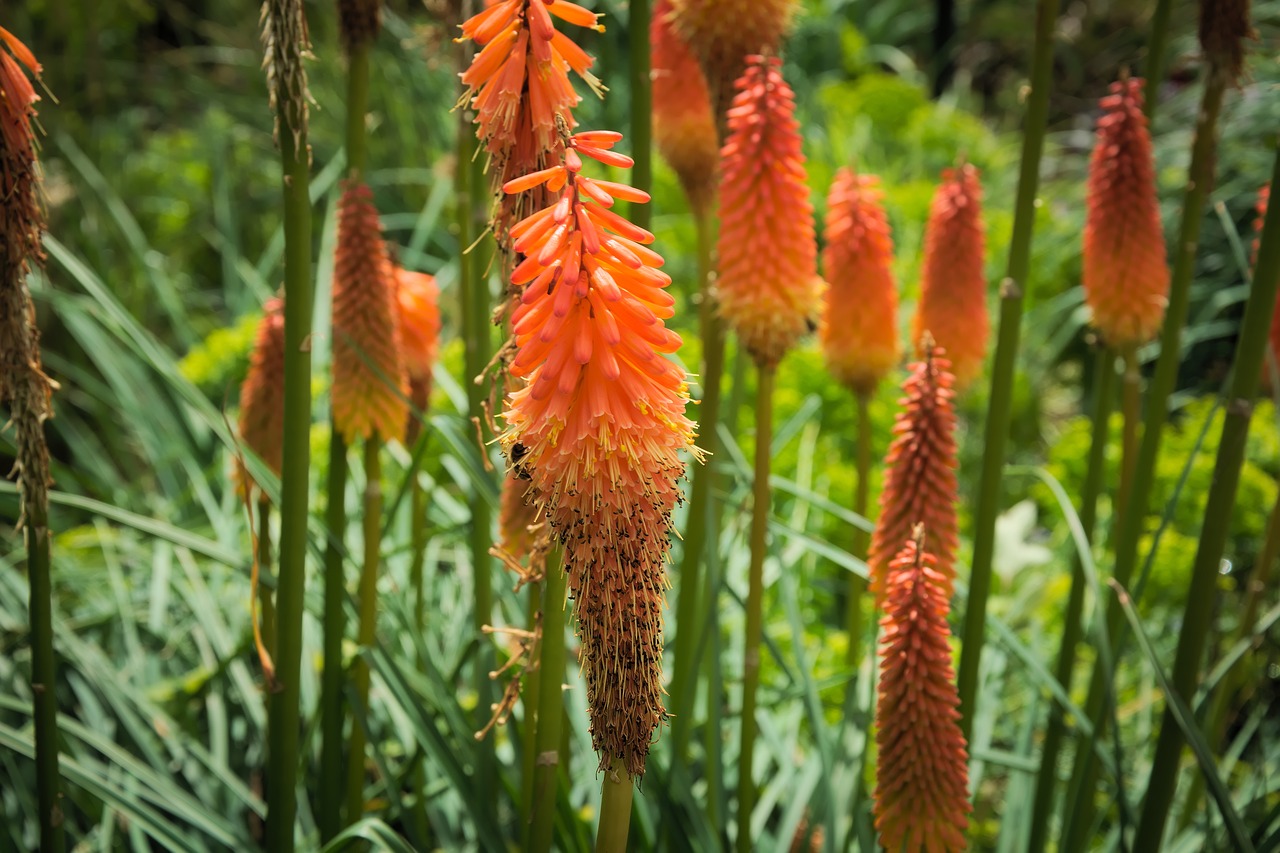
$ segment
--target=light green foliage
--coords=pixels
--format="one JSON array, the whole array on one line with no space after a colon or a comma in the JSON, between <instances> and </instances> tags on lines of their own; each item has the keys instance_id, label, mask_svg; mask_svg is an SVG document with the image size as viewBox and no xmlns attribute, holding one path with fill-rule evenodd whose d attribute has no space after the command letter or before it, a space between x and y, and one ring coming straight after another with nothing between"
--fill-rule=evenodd
<instances>
[{"instance_id":1,"label":"light green foliage","mask_svg":"<svg viewBox=\"0 0 1280 853\"><path fill-rule=\"evenodd\" d=\"M214 330L187 353L178 364L183 376L209 394L214 395L222 388L230 388L242 381L247 370L249 356L252 349L261 315L246 315L233 325Z\"/></svg>"}]
</instances>

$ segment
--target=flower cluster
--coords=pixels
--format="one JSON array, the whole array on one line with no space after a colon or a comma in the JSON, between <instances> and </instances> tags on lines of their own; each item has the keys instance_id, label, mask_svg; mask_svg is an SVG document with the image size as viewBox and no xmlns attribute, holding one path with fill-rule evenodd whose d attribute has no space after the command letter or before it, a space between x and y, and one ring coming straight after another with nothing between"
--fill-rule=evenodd
<instances>
[{"instance_id":1,"label":"flower cluster","mask_svg":"<svg viewBox=\"0 0 1280 853\"><path fill-rule=\"evenodd\" d=\"M1170 280L1156 188L1152 144L1143 110L1142 80L1131 77L1111 85L1111 94L1100 100L1104 113L1097 123L1097 137L1090 164L1082 262L1082 284L1094 322L1106 344L1120 351L1144 344L1157 334L1164 316Z\"/></svg>"},{"instance_id":2,"label":"flower cluster","mask_svg":"<svg viewBox=\"0 0 1280 853\"><path fill-rule=\"evenodd\" d=\"M661 256L646 247L654 237L611 210L616 200L647 203L649 195L628 186L583 175L583 157L625 169L632 160L612 150L622 135L598 130L567 137L559 164L506 183L508 194L541 187L558 200L512 227L514 249L525 257L513 270L511 283L520 290L512 320L517 352L509 369L528 382L509 394L502 442L516 475L529 480L531 497L563 546L569 591L576 605L594 744L604 769L616 758L623 760L631 776L642 776L652 735L666 715L661 698L662 616L672 508L680 498L681 451L691 449L695 426L685 415L688 394L684 372L661 354L675 352L682 340L663 323L674 311Z\"/></svg>"},{"instance_id":3,"label":"flower cluster","mask_svg":"<svg viewBox=\"0 0 1280 853\"><path fill-rule=\"evenodd\" d=\"M859 394L870 394L897 362L897 294L892 273L893 245L878 179L843 167L837 174L828 194L825 228L826 245L823 254L824 270L829 287L820 337L828 366L835 378Z\"/></svg>"},{"instance_id":4,"label":"flower cluster","mask_svg":"<svg viewBox=\"0 0 1280 853\"><path fill-rule=\"evenodd\" d=\"M721 151L720 219L718 292L721 312L759 364L774 366L795 342L817 326L824 284L817 274L813 216L792 90L780 75L781 59L753 54L736 86L738 93L728 114L729 136Z\"/></svg>"},{"instance_id":5,"label":"flower cluster","mask_svg":"<svg viewBox=\"0 0 1280 853\"><path fill-rule=\"evenodd\" d=\"M671 22L670 0L659 0L653 12L650 32L653 136L656 146L677 175L695 214L700 216L707 211L714 200L719 152L718 136L705 77L696 59Z\"/></svg>"},{"instance_id":6,"label":"flower cluster","mask_svg":"<svg viewBox=\"0 0 1280 853\"><path fill-rule=\"evenodd\" d=\"M239 432L243 441L277 476L281 473L284 433L283 410L285 349L283 299L273 298L267 302L257 331L246 378L241 388L240 399ZM248 491L252 481L247 471L239 470L237 474L243 490Z\"/></svg>"}]
</instances>

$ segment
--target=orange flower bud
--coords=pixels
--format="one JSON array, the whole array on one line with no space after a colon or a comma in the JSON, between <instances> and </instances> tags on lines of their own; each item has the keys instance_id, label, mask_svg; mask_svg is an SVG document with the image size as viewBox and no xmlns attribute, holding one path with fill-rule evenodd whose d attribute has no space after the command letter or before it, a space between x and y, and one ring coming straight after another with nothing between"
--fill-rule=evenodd
<instances>
[{"instance_id":1,"label":"orange flower bud","mask_svg":"<svg viewBox=\"0 0 1280 853\"><path fill-rule=\"evenodd\" d=\"M1131 78L1112 84L1111 94L1100 101L1105 112L1098 122L1096 144L1091 158L1083 249L1082 283L1095 325L1108 345L1120 351L1144 344L1158 333L1165 312L1170 278L1156 189L1152 145L1143 110L1142 80Z\"/></svg>"},{"instance_id":2,"label":"orange flower bud","mask_svg":"<svg viewBox=\"0 0 1280 853\"><path fill-rule=\"evenodd\" d=\"M980 374L985 356L989 330L985 273L985 231L981 211L981 192L978 169L967 164L959 168L944 170L942 183L935 193L926 230L920 299L914 321L913 338L919 351L922 334L928 330L937 345L944 348L952 363L957 387L964 388Z\"/></svg>"},{"instance_id":3,"label":"orange flower bud","mask_svg":"<svg viewBox=\"0 0 1280 853\"><path fill-rule=\"evenodd\" d=\"M714 200L719 154L719 145L706 79L695 57L672 26L670 0L659 0L653 12L650 31L653 128L654 141L662 155L676 173L696 215L702 215Z\"/></svg>"},{"instance_id":4,"label":"orange flower bud","mask_svg":"<svg viewBox=\"0 0 1280 853\"><path fill-rule=\"evenodd\" d=\"M399 310L396 302L394 269L383 241L377 212L373 204L371 191L363 184L348 184L340 202L333 285L333 372L332 405L335 424L348 442L376 435L385 440L402 435L407 413L405 372L402 361Z\"/></svg>"},{"instance_id":5,"label":"orange flower bud","mask_svg":"<svg viewBox=\"0 0 1280 853\"><path fill-rule=\"evenodd\" d=\"M730 134L721 152L720 216L718 293L721 313L759 363L774 366L791 346L816 327L824 284L817 274L813 213L807 186L801 137L794 114L794 94L780 74L781 59L756 55L749 58L729 115Z\"/></svg>"},{"instance_id":6,"label":"orange flower bud","mask_svg":"<svg viewBox=\"0 0 1280 853\"><path fill-rule=\"evenodd\" d=\"M247 374L240 393L239 432L244 443L278 476L281 472L284 434L283 410L285 353L283 299L273 298L267 302L258 328ZM238 475L243 490L251 484L247 471L239 470Z\"/></svg>"},{"instance_id":7,"label":"orange flower bud","mask_svg":"<svg viewBox=\"0 0 1280 853\"><path fill-rule=\"evenodd\" d=\"M897 295L892 273L893 244L877 178L841 168L829 191L825 222L826 245L822 257L829 287L820 335L828 366L835 378L859 394L870 394L897 362Z\"/></svg>"},{"instance_id":8,"label":"orange flower bud","mask_svg":"<svg viewBox=\"0 0 1280 853\"><path fill-rule=\"evenodd\" d=\"M923 523L930 532L930 544L946 594L949 598L955 573L958 525L956 507L958 495L956 430L950 363L941 347L931 347L922 361L913 364L903 385L904 395L893 429L894 438L885 459L886 473L880 500L880 514L873 532L867 561L870 574L870 589L883 601L890 562L908 540L916 524Z\"/></svg>"},{"instance_id":9,"label":"orange flower bud","mask_svg":"<svg viewBox=\"0 0 1280 853\"><path fill-rule=\"evenodd\" d=\"M967 748L959 724L959 701L949 644L947 583L935 568L934 559L924 548L924 528L919 526L890 566L880 649L881 660L876 715L877 768L874 801L875 822L883 848L892 851L963 851L970 807L968 796Z\"/></svg>"}]
</instances>

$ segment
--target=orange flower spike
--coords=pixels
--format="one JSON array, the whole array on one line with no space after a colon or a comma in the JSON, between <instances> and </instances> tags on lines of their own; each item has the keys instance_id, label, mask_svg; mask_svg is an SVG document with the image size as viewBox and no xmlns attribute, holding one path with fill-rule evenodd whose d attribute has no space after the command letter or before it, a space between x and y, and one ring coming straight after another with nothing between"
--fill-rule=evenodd
<instances>
[{"instance_id":1,"label":"orange flower spike","mask_svg":"<svg viewBox=\"0 0 1280 853\"><path fill-rule=\"evenodd\" d=\"M403 360L395 272L382 238L380 225L369 188L361 183L346 186L340 204L333 287L333 372L332 405L335 424L348 442L378 434L384 441L402 435L407 413L405 398L408 391Z\"/></svg>"},{"instance_id":2,"label":"orange flower spike","mask_svg":"<svg viewBox=\"0 0 1280 853\"><path fill-rule=\"evenodd\" d=\"M910 538L915 525L922 522L930 532L931 547L946 594L949 598L955 574L958 523L956 506L958 501L956 426L950 365L941 347L934 346L922 361L913 364L903 386L904 393L893 429L894 436L885 459L886 474L880 501L881 511L872 535L867 561L870 574L870 588L883 602L890 562Z\"/></svg>"},{"instance_id":3,"label":"orange flower spike","mask_svg":"<svg viewBox=\"0 0 1280 853\"><path fill-rule=\"evenodd\" d=\"M952 663L948 623L949 600L944 582L924 544L923 526L918 526L891 564L882 624L880 675L876 713L877 766L874 814L882 848L892 851L941 853L964 850L969 810L967 749L959 724L959 700Z\"/></svg>"},{"instance_id":4,"label":"orange flower spike","mask_svg":"<svg viewBox=\"0 0 1280 853\"><path fill-rule=\"evenodd\" d=\"M817 324L824 284L817 275L813 212L805 176L801 137L794 114L794 94L780 74L781 59L756 55L748 58L747 68L736 84L738 92L729 115L730 134L721 152L719 275L717 286L721 313L759 363L775 366L789 348Z\"/></svg>"},{"instance_id":5,"label":"orange flower spike","mask_svg":"<svg viewBox=\"0 0 1280 853\"><path fill-rule=\"evenodd\" d=\"M1108 345L1120 351L1144 344L1156 335L1164 318L1170 279L1156 187L1152 145L1143 108L1142 79L1130 78L1111 84L1111 94L1100 101L1104 112L1097 124L1097 136L1089 171L1086 220L1083 243L1082 283L1095 325Z\"/></svg>"},{"instance_id":6,"label":"orange flower spike","mask_svg":"<svg viewBox=\"0 0 1280 853\"><path fill-rule=\"evenodd\" d=\"M696 58L671 23L671 0L659 0L653 11L650 28L653 138L662 156L677 174L695 215L702 216L714 201L719 152L717 133L706 78Z\"/></svg>"},{"instance_id":7,"label":"orange flower spike","mask_svg":"<svg viewBox=\"0 0 1280 853\"><path fill-rule=\"evenodd\" d=\"M967 387L981 372L986 352L989 330L985 272L985 229L981 212L981 192L978 169L967 164L959 168L944 170L942 183L935 193L926 230L920 299L914 321L913 336L917 350L921 349L921 335L928 330L936 343L944 348L953 365L957 388Z\"/></svg>"},{"instance_id":8,"label":"orange flower spike","mask_svg":"<svg viewBox=\"0 0 1280 853\"><path fill-rule=\"evenodd\" d=\"M897 294L892 272L893 244L877 178L840 169L829 191L825 224L826 245L823 254L824 269L829 286L820 336L827 363L833 375L857 394L870 394L897 362Z\"/></svg>"},{"instance_id":9,"label":"orange flower spike","mask_svg":"<svg viewBox=\"0 0 1280 853\"><path fill-rule=\"evenodd\" d=\"M38 77L42 69L32 52L20 41L5 29L0 28L0 39L13 54L0 48L0 133L7 148L14 152L30 152L30 157L35 158L29 120L34 113L32 106L39 98L29 78L22 70L22 65Z\"/></svg>"},{"instance_id":10,"label":"orange flower spike","mask_svg":"<svg viewBox=\"0 0 1280 853\"><path fill-rule=\"evenodd\" d=\"M429 380L436 360L441 323L438 306L438 289L433 276L396 267L394 271L397 285L402 351L408 376L411 381Z\"/></svg>"},{"instance_id":11,"label":"orange flower spike","mask_svg":"<svg viewBox=\"0 0 1280 853\"><path fill-rule=\"evenodd\" d=\"M281 473L284 434L283 415L284 383L284 359L285 353L283 299L273 298L267 302L256 335L246 379L241 387L239 429L242 440L275 474ZM251 481L246 470L238 470L237 474L243 490Z\"/></svg>"},{"instance_id":12,"label":"orange flower spike","mask_svg":"<svg viewBox=\"0 0 1280 853\"><path fill-rule=\"evenodd\" d=\"M528 383L508 394L503 442L515 475L530 480L528 493L562 545L570 595L575 602L593 739L602 770L619 757L633 777L641 777L654 731L667 716L662 703L662 614L672 509L680 497L681 451L692 450L695 425L684 416L688 398L684 372L657 353L675 351L680 337L664 327L662 290L670 280L653 268L662 258L624 235L651 237L610 212L587 188L597 183L581 174L587 158L608 161L606 146L618 141L592 132L567 138L560 164L534 178L509 181L508 189L530 185L559 188L553 206L514 225L527 255L511 276L520 293L511 322L517 349L510 372ZM621 185L609 184L610 197L648 197Z\"/></svg>"}]
</instances>

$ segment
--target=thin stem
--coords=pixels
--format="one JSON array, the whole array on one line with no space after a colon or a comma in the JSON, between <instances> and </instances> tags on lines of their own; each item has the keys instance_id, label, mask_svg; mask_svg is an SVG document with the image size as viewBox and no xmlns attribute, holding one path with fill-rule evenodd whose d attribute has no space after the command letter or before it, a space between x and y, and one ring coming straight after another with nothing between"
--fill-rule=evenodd
<instances>
[{"instance_id":1,"label":"thin stem","mask_svg":"<svg viewBox=\"0 0 1280 853\"><path fill-rule=\"evenodd\" d=\"M37 802L39 810L40 846L41 853L60 853L65 847L63 817L60 805L56 680L56 662L53 640L51 558L47 500L34 500L23 505L26 515L25 528L29 581L29 623L32 633L32 684L37 778ZM45 472L30 472L30 476L43 476Z\"/></svg>"},{"instance_id":2,"label":"thin stem","mask_svg":"<svg viewBox=\"0 0 1280 853\"><path fill-rule=\"evenodd\" d=\"M995 521L999 512L1001 486L1012 405L1014 369L1018 352L1023 301L1028 281L1040 163L1046 129L1053 64L1053 40L1059 5L1058 0L1038 0L1037 5L1032 73L1007 274L1000 287L1000 316L991 392L985 428L985 442L975 522L974 551L958 678L962 731L967 741L972 729L995 542Z\"/></svg>"},{"instance_id":3,"label":"thin stem","mask_svg":"<svg viewBox=\"0 0 1280 853\"><path fill-rule=\"evenodd\" d=\"M366 117L368 110L370 73L369 44L366 40L349 45L348 56L346 135L347 173L351 181L362 181L367 159Z\"/></svg>"},{"instance_id":4,"label":"thin stem","mask_svg":"<svg viewBox=\"0 0 1280 853\"><path fill-rule=\"evenodd\" d=\"M1188 702L1193 698L1212 623L1218 570L1230 528L1253 409L1253 400L1261 378L1262 364L1280 281L1280 205L1271 207L1266 217L1251 290L1242 322L1213 477L1206 501L1204 521L1187 594L1171 682L1174 690ZM1159 850L1169 809L1176 789L1178 769L1185 738L1170 709L1166 705L1134 846L1137 852ZM1277 146L1271 186L1280 186L1280 146Z\"/></svg>"},{"instance_id":5,"label":"thin stem","mask_svg":"<svg viewBox=\"0 0 1280 853\"><path fill-rule=\"evenodd\" d=\"M535 747L541 686L541 661L531 661L524 676L520 697L524 711L521 730L522 741L520 814L523 819L521 826L521 849L531 849L531 839L537 751ZM528 584L527 618L526 623L529 627L542 626L543 581ZM541 654L541 643L536 650Z\"/></svg>"},{"instance_id":6,"label":"thin stem","mask_svg":"<svg viewBox=\"0 0 1280 853\"><path fill-rule=\"evenodd\" d=\"M344 674L342 649L346 625L343 538L347 521L345 498L348 475L347 447L339 430L331 421L331 429L326 492L328 500L325 521L328 536L324 561L323 661L320 705L321 721L321 755L317 820L322 842L327 843L342 830L343 781L345 746L343 739L344 707L343 696Z\"/></svg>"},{"instance_id":7,"label":"thin stem","mask_svg":"<svg viewBox=\"0 0 1280 853\"><path fill-rule=\"evenodd\" d=\"M1081 499L1080 522L1086 536L1092 543L1097 519L1097 501L1105 476L1106 451L1109 440L1109 419L1113 407L1112 392L1116 371L1114 354L1109 348L1099 345L1096 353L1093 423L1093 434ZM1051 707L1036 786L1030 837L1026 849L1030 851L1043 850L1048 836L1048 824L1058 780L1057 759L1066 730L1065 714L1061 706L1055 701ZM1081 555L1077 553L1073 562L1071 587L1064 617L1064 631L1055 669L1055 678L1069 693L1078 644L1082 636L1082 617L1087 584Z\"/></svg>"},{"instance_id":8,"label":"thin stem","mask_svg":"<svg viewBox=\"0 0 1280 853\"><path fill-rule=\"evenodd\" d=\"M869 482L871 462L871 423L869 409L870 393L860 392L856 394L857 408L857 481L853 511L863 518L867 515L869 496ZM846 622L847 630L847 663L850 670L856 671L859 663L860 651L859 645L864 627L863 600L867 586L866 580L858 575L849 573ZM869 537L866 531L856 526L853 533L852 554L861 560L866 558Z\"/></svg>"},{"instance_id":9,"label":"thin stem","mask_svg":"<svg viewBox=\"0 0 1280 853\"><path fill-rule=\"evenodd\" d=\"M1171 12L1173 4L1172 0L1157 0L1156 8L1153 15L1151 35L1148 47L1146 66L1144 70L1145 77L1144 92L1144 110L1149 122L1153 121L1159 95L1159 88L1162 82L1164 62Z\"/></svg>"},{"instance_id":10,"label":"thin stem","mask_svg":"<svg viewBox=\"0 0 1280 853\"><path fill-rule=\"evenodd\" d=\"M627 771L624 761L615 758L610 768L604 775L599 826L594 849L596 853L626 853L632 806L634 784Z\"/></svg>"},{"instance_id":11,"label":"thin stem","mask_svg":"<svg viewBox=\"0 0 1280 853\"><path fill-rule=\"evenodd\" d=\"M377 614L377 583L380 571L382 499L380 454L381 442L376 435L370 435L364 442L364 464L365 482L362 523L363 543L363 563L358 589L358 615L357 642L361 649L371 647L375 641ZM362 819L364 810L364 792L366 735L358 717L361 711L368 717L368 698L370 683L370 672L367 658L362 655L354 660L350 681L353 694L353 717L348 753L346 801L346 821L350 824Z\"/></svg>"},{"instance_id":12,"label":"thin stem","mask_svg":"<svg viewBox=\"0 0 1280 853\"><path fill-rule=\"evenodd\" d=\"M711 291L713 236L713 224L709 213L695 218L701 301L700 319L704 349L703 380L698 445L706 455L706 463L693 469L683 554L679 575L673 672L670 688L673 715L671 736L672 750L671 768L673 773L686 762L697 684L696 680L698 643L702 635L705 609L699 606L701 567L706 555L716 502L713 496L714 462L718 446L716 426L719 420L724 352L724 327L717 315L717 307Z\"/></svg>"},{"instance_id":13,"label":"thin stem","mask_svg":"<svg viewBox=\"0 0 1280 853\"><path fill-rule=\"evenodd\" d=\"M535 756L534 790L530 813L532 824L528 849L534 853L546 853L551 850L555 818L561 732L564 719L564 705L561 687L566 661L565 624L565 600L566 576L560 565L559 553L557 549L548 555L541 608L542 625L539 661L540 681L537 705L537 724L533 747Z\"/></svg>"},{"instance_id":14,"label":"thin stem","mask_svg":"<svg viewBox=\"0 0 1280 853\"><path fill-rule=\"evenodd\" d=\"M1176 385L1181 349L1181 334L1189 310L1189 295L1204 208L1214 180L1217 122L1227 82L1226 73L1211 66L1207 76L1198 117L1178 239L1174 244L1174 261L1159 358L1147 392L1146 414L1129 505L1120 509L1120 522L1116 540L1114 580L1127 589L1137 562L1137 552L1155 476L1164 426L1168 415L1168 400ZM1098 769L1093 752L1094 738L1105 736L1109 721L1105 703L1111 674L1095 665L1084 710L1093 724L1093 738L1081 737L1072 774L1071 805L1063 823L1064 837L1060 849L1067 851L1082 849L1095 812L1094 798ZM1125 617L1116 599L1111 600L1106 613L1107 634L1112 640L1113 659L1120 659Z\"/></svg>"},{"instance_id":15,"label":"thin stem","mask_svg":"<svg viewBox=\"0 0 1280 853\"><path fill-rule=\"evenodd\" d=\"M633 164L630 183L638 189L649 193L652 181L652 158L651 139L652 117L652 91L650 77L650 0L629 0L629 74L631 105L631 139ZM629 220L639 227L648 229L651 218L651 205L644 203L632 203L629 210Z\"/></svg>"},{"instance_id":16,"label":"thin stem","mask_svg":"<svg viewBox=\"0 0 1280 853\"><path fill-rule=\"evenodd\" d=\"M1123 510L1129 503L1138 454L1141 414L1141 376L1138 368L1136 347L1130 345L1120 353L1123 366L1122 399L1123 427L1121 476L1116 505L1121 510L1116 522L1120 522Z\"/></svg>"},{"instance_id":17,"label":"thin stem","mask_svg":"<svg viewBox=\"0 0 1280 853\"><path fill-rule=\"evenodd\" d=\"M305 76L302 69L305 25L301 0L269 0L268 9L278 120L278 141L281 154L284 227L285 352L284 431L281 515L277 592L277 641L276 672L279 690L271 694L268 704L268 740L266 848L279 853L293 852L297 788L302 621L305 592L310 463L312 286L311 267L311 211L309 195L309 157Z\"/></svg>"},{"instance_id":18,"label":"thin stem","mask_svg":"<svg viewBox=\"0 0 1280 853\"><path fill-rule=\"evenodd\" d=\"M259 577L264 578L269 573L272 558L270 522L270 502L264 497L260 497L257 506L258 520L257 524L258 544L257 556L259 567ZM259 600L262 611L262 629L263 641L269 654L274 658L276 646L276 618L273 594L269 585L260 581L259 586Z\"/></svg>"},{"instance_id":19,"label":"thin stem","mask_svg":"<svg viewBox=\"0 0 1280 853\"><path fill-rule=\"evenodd\" d=\"M410 470L410 514L411 560L409 572L409 581L413 599L414 624L418 632L422 633L426 626L425 610L427 593L424 587L424 572L427 519L427 508L426 493L422 487L417 464ZM415 448L415 458L425 446L426 440L418 413L425 415L429 401L428 390L424 383L414 381L411 385L411 395L412 409L406 434L406 443ZM420 448L420 441L424 443Z\"/></svg>"},{"instance_id":20,"label":"thin stem","mask_svg":"<svg viewBox=\"0 0 1280 853\"><path fill-rule=\"evenodd\" d=\"M750 824L756 796L752 769L754 746L758 728L755 716L760 670L760 648L763 631L763 567L767 545L767 529L770 506L769 478L771 463L772 423L772 399L776 366L760 364L758 368L758 381L756 405L756 439L750 543L751 552L746 610L741 737L739 753L738 814L736 849L741 853L749 853L755 840L751 832Z\"/></svg>"}]
</instances>

